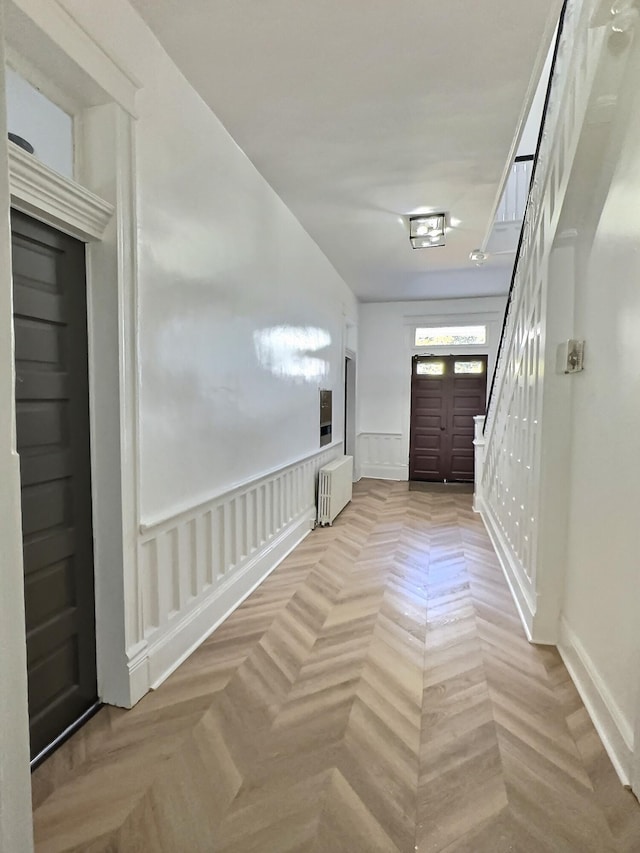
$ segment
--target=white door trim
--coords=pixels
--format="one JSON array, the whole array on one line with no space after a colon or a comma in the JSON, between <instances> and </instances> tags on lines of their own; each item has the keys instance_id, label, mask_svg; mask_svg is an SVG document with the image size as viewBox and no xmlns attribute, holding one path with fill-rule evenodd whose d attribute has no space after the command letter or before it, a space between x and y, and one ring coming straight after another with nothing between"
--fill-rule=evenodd
<instances>
[{"instance_id":1,"label":"white door trim","mask_svg":"<svg viewBox=\"0 0 640 853\"><path fill-rule=\"evenodd\" d=\"M489 393L494 365L495 353L499 339L501 316L499 312L469 312L459 313L451 311L446 313L441 312L430 316L414 316L408 315L403 318L404 332L404 345L406 372L402 386L402 416L403 456L406 460L408 473L409 466L411 411L411 392L412 360L414 355L435 356L465 356L482 355L487 356L487 394ZM479 325L487 325L487 340L485 345L469 346L415 347L415 329L422 326Z\"/></svg>"},{"instance_id":2,"label":"white door trim","mask_svg":"<svg viewBox=\"0 0 640 853\"><path fill-rule=\"evenodd\" d=\"M640 800L640 683L636 693L636 716L634 730L633 746L631 760L630 776L631 788L636 797ZM640 671L636 680L640 682Z\"/></svg>"},{"instance_id":3,"label":"white door trim","mask_svg":"<svg viewBox=\"0 0 640 853\"><path fill-rule=\"evenodd\" d=\"M8 150L10 195L12 207L82 241L101 240L114 211L114 206L105 201L79 184L59 174L11 142L7 142Z\"/></svg>"},{"instance_id":4,"label":"white door trim","mask_svg":"<svg viewBox=\"0 0 640 853\"><path fill-rule=\"evenodd\" d=\"M101 700L128 708L148 690L148 684L136 681L131 662L144 645L141 629L137 554L138 498L137 303L136 259L137 239L135 162L134 150L136 81L104 52L56 0L6 0L3 34L8 55L29 80L30 69L37 69L38 78L32 81L51 97L63 96L65 108L74 114L77 183L63 178L14 146L1 146L0 157L11 176L11 199L16 208L87 242L87 291L91 438L98 689ZM10 501L20 510L19 482L13 485Z\"/></svg>"},{"instance_id":5,"label":"white door trim","mask_svg":"<svg viewBox=\"0 0 640 853\"><path fill-rule=\"evenodd\" d=\"M29 755L23 557L20 511L20 474L16 443L15 408L15 380L11 272L11 243L8 210L0 218L0 484L0 586L0 686L0 753L2 764L0 779L0 849L30 852L33 848ZM4 45L0 37L0 138L6 138L4 67ZM0 146L0 198L9 199L8 165L4 146ZM3 30L4 9L0 3L0 34Z\"/></svg>"},{"instance_id":6,"label":"white door trim","mask_svg":"<svg viewBox=\"0 0 640 853\"><path fill-rule=\"evenodd\" d=\"M346 398L347 410L345 414L345 422L348 430L344 436L344 454L353 456L353 482L358 480L359 463L357 445L356 419L357 407L356 389L357 377L357 353L349 347L344 347L344 354L344 384L346 391ZM347 369L346 359L351 364Z\"/></svg>"},{"instance_id":7,"label":"white door trim","mask_svg":"<svg viewBox=\"0 0 640 853\"><path fill-rule=\"evenodd\" d=\"M18 56L22 68L31 67L40 71L41 81L33 81L49 95L40 82L50 80L52 87L72 98L84 108L109 103L118 103L131 117L136 115L135 101L137 92L141 87L140 83L98 44L56 0L5 0L5 27L8 57L12 60Z\"/></svg>"}]
</instances>

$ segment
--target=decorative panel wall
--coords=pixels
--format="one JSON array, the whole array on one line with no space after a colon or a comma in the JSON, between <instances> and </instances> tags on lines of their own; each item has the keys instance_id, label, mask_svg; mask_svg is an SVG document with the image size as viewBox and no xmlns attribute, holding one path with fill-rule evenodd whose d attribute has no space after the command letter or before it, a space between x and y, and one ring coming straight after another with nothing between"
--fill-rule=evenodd
<instances>
[{"instance_id":1,"label":"decorative panel wall","mask_svg":"<svg viewBox=\"0 0 640 853\"><path fill-rule=\"evenodd\" d=\"M315 514L317 475L319 468L342 454L342 445L338 444L303 459L289 466L243 485L195 508L156 524L142 528L139 545L139 561L141 576L141 608L145 649L143 653L151 686L161 681L208 632L254 588L277 563L312 527Z\"/></svg>"},{"instance_id":2,"label":"decorative panel wall","mask_svg":"<svg viewBox=\"0 0 640 853\"><path fill-rule=\"evenodd\" d=\"M597 66L609 27L589 28L597 5L596 0L574 0L567 5L542 143L523 226L523 241L508 309L505 333L496 371L495 386L485 426L485 463L482 476L480 508L501 555L526 623L531 631L536 608L539 497L541 464L540 445L544 376L548 261Z\"/></svg>"},{"instance_id":3,"label":"decorative panel wall","mask_svg":"<svg viewBox=\"0 0 640 853\"><path fill-rule=\"evenodd\" d=\"M408 480L408 450L403 435L399 433L385 433L371 432L358 434L358 451L357 455L361 477Z\"/></svg>"}]
</instances>

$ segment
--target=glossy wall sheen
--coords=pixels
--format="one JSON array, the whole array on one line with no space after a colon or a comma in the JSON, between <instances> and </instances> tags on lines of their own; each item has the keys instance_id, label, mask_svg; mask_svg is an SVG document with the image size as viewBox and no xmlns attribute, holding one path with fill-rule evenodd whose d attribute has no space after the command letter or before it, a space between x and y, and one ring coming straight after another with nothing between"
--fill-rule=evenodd
<instances>
[{"instance_id":1,"label":"glossy wall sheen","mask_svg":"<svg viewBox=\"0 0 640 853\"><path fill-rule=\"evenodd\" d=\"M166 55L149 30L125 0L114 0L108 17L97 0L64 0L63 4L103 47L142 83L137 97L136 150L138 191L139 343L140 506L142 522L170 516L234 485L318 449L319 387L334 389L334 437L341 438L344 335L346 318L356 321L355 298L329 262Z\"/></svg>"}]
</instances>

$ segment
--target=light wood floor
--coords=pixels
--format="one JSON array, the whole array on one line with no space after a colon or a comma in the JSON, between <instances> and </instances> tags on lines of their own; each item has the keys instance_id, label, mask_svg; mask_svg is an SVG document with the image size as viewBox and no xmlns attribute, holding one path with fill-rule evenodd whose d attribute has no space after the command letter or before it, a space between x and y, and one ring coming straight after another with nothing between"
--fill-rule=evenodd
<instances>
[{"instance_id":1,"label":"light wood floor","mask_svg":"<svg viewBox=\"0 0 640 853\"><path fill-rule=\"evenodd\" d=\"M33 775L35 832L38 852L169 853L373 853L379 851L470 853L599 853L640 851L640 805L622 788L555 649L527 644L497 561L469 495L409 491L406 484L369 480L357 485L353 502L331 528L316 530L159 690L147 696L130 712L106 708Z\"/></svg>"}]
</instances>

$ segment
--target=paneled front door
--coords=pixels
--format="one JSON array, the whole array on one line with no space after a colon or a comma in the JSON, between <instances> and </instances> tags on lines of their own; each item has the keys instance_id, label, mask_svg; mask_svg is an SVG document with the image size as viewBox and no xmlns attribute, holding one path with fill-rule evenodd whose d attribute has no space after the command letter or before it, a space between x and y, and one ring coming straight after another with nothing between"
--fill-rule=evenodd
<instances>
[{"instance_id":1,"label":"paneled front door","mask_svg":"<svg viewBox=\"0 0 640 853\"><path fill-rule=\"evenodd\" d=\"M409 475L411 480L442 481L474 481L473 416L485 414L487 356L415 356L412 361L410 456Z\"/></svg>"}]
</instances>

